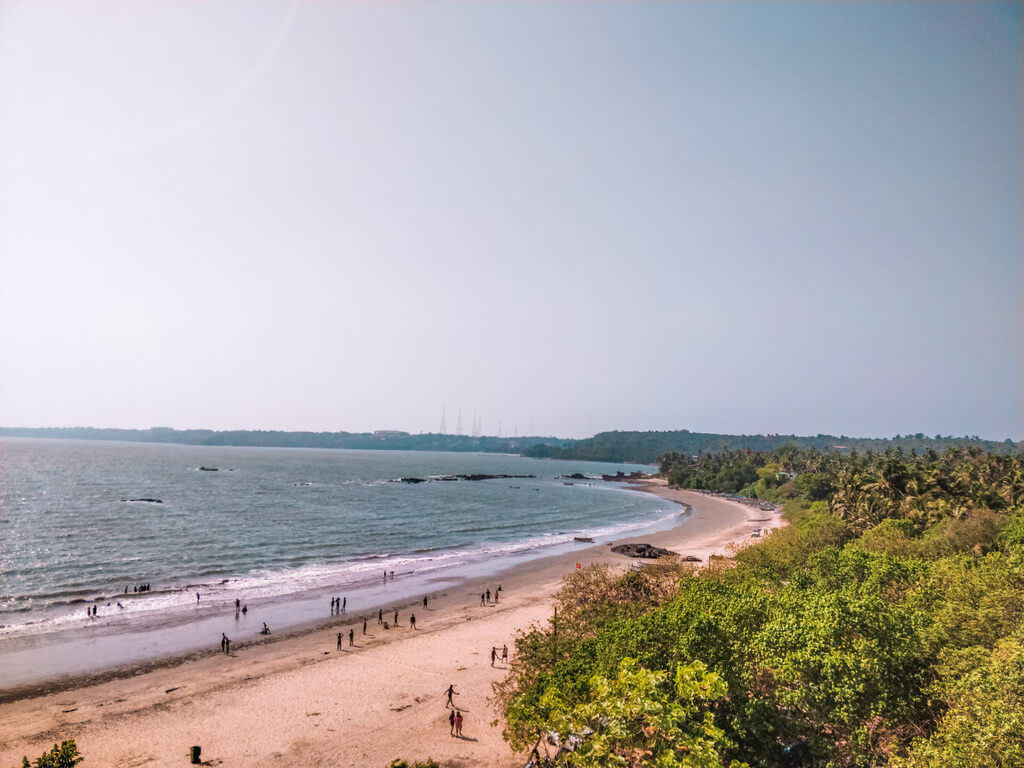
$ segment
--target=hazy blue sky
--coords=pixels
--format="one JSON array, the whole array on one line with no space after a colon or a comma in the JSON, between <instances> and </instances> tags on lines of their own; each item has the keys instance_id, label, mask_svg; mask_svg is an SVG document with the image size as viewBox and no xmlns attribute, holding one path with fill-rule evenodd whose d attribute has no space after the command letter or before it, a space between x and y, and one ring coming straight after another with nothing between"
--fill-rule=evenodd
<instances>
[{"instance_id":1,"label":"hazy blue sky","mask_svg":"<svg viewBox=\"0 0 1024 768\"><path fill-rule=\"evenodd\" d=\"M0 421L2 425L437 431L445 407L449 432L479 416L484 433L584 435L612 428L873 435L916 432L1023 438L1022 7L1020 2L699 3L269 2L259 0L0 2Z\"/></svg>"}]
</instances>

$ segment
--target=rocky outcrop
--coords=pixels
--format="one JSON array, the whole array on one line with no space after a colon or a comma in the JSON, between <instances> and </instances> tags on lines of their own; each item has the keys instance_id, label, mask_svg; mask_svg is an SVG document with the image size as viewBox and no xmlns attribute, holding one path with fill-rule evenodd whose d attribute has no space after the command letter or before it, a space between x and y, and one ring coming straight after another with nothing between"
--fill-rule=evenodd
<instances>
[{"instance_id":1,"label":"rocky outcrop","mask_svg":"<svg viewBox=\"0 0 1024 768\"><path fill-rule=\"evenodd\" d=\"M628 557L648 559L656 559L665 556L673 556L677 554L669 550L651 545L647 543L636 543L634 544L622 544L611 547L611 551Z\"/></svg>"}]
</instances>

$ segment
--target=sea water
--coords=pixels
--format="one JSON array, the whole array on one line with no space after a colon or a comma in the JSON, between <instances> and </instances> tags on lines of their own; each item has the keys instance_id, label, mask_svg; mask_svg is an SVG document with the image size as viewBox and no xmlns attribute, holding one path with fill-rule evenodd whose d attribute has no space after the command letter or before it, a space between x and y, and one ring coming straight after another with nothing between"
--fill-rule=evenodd
<instances>
[{"instance_id":1,"label":"sea water","mask_svg":"<svg viewBox=\"0 0 1024 768\"><path fill-rule=\"evenodd\" d=\"M427 452L257 448L5 438L0 439L0 687L67 673L81 673L114 661L135 661L211 643L238 598L277 629L327 614L330 596L346 596L350 610L418 594L470 576L483 576L519 562L573 548L575 536L604 540L677 525L682 509L654 496L625 490L620 484L601 481L601 475L653 469L645 466L530 459L505 455ZM451 478L458 475L526 476L475 480ZM249 634L254 627L233 625L231 629ZM582 472L586 480L565 477Z\"/></svg>"}]
</instances>

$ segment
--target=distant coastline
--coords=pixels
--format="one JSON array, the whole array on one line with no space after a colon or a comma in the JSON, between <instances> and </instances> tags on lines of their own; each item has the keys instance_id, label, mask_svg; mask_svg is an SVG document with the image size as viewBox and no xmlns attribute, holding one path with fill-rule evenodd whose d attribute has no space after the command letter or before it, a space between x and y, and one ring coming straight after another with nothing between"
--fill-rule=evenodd
<instances>
[{"instance_id":1,"label":"distant coastline","mask_svg":"<svg viewBox=\"0 0 1024 768\"><path fill-rule=\"evenodd\" d=\"M920 433L894 436L890 438L819 434L811 436L774 434L764 435L736 435L695 432L687 430L602 432L584 440L546 436L496 436L431 433L414 434L396 430L380 430L369 433L257 430L218 431L206 429L179 430L165 427L130 429L83 427L52 427L40 428L0 427L0 437L117 441L214 446L458 452L509 454L540 458L644 464L656 464L664 456L675 453L686 455L711 454L726 450L776 450L788 445L804 449L811 448L826 452L880 452L890 449L921 453L930 450L941 451L951 447L977 448L989 453L1017 453L1024 449L1024 441L982 439L978 436L926 435Z\"/></svg>"},{"instance_id":2,"label":"distant coastline","mask_svg":"<svg viewBox=\"0 0 1024 768\"><path fill-rule=\"evenodd\" d=\"M434 433L415 434L394 430L382 430L370 433L254 430L219 431L203 429L178 430L164 427L131 429L80 427L24 428L0 427L0 437L117 441L215 446L348 449L502 453L520 455L529 447L541 445L561 446L569 441L543 436L505 437L458 435Z\"/></svg>"}]
</instances>

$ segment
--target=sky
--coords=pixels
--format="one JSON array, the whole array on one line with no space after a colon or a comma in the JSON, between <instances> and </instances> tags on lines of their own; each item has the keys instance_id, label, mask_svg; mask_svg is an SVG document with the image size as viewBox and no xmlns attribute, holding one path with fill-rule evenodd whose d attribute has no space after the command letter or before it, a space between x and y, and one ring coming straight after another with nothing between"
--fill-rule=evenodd
<instances>
[{"instance_id":1,"label":"sky","mask_svg":"<svg viewBox=\"0 0 1024 768\"><path fill-rule=\"evenodd\" d=\"M0 0L0 425L438 432L479 427L484 434L582 436L615 429L875 436L916 433L1024 439L1024 150L1022 142L1022 11L1020 2L413 2L182 0L161 2Z\"/></svg>"}]
</instances>

